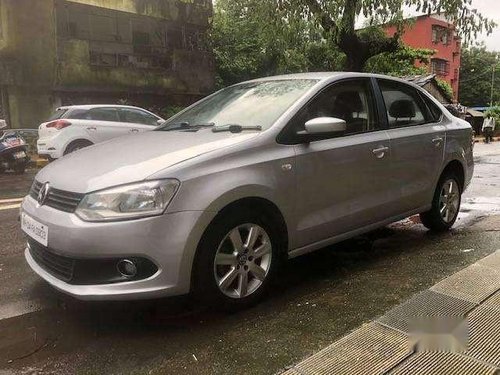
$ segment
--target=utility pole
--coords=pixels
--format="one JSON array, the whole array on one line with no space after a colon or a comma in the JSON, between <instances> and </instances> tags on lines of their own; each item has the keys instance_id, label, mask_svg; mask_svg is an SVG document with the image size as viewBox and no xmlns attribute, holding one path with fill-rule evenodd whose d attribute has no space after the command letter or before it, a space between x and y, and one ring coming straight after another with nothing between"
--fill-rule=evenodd
<instances>
[{"instance_id":1,"label":"utility pole","mask_svg":"<svg viewBox=\"0 0 500 375\"><path fill-rule=\"evenodd\" d=\"M495 56L496 60L492 67L492 79L491 84L490 103L490 107L493 107L494 103L493 104L494 94L495 75L496 69L498 56Z\"/></svg>"}]
</instances>

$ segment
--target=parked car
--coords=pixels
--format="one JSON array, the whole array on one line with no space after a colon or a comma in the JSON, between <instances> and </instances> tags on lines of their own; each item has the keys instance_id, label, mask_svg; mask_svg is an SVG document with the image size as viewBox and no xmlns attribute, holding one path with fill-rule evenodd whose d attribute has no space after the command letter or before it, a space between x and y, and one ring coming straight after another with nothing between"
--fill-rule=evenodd
<instances>
[{"instance_id":1,"label":"parked car","mask_svg":"<svg viewBox=\"0 0 500 375\"><path fill-rule=\"evenodd\" d=\"M282 260L295 257L419 213L423 224L434 231L448 230L456 220L463 192L471 180L473 169L470 124L452 115L423 89L398 79L378 75L349 73L310 73L266 78L238 84L215 93L171 118L160 129L133 137L124 137L68 156L40 171L29 194L22 203L22 227L29 237L25 258L33 270L57 289L84 300L119 300L172 296L191 292L202 300L230 308L238 308L254 303L264 295Z\"/></svg>"},{"instance_id":2,"label":"parked car","mask_svg":"<svg viewBox=\"0 0 500 375\"><path fill-rule=\"evenodd\" d=\"M150 112L140 108L128 106L108 105L79 105L58 108L48 120L39 126L39 139L37 143L38 154L53 160L85 147L117 137L129 134L133 134L151 130L164 122L162 118Z\"/></svg>"}]
</instances>

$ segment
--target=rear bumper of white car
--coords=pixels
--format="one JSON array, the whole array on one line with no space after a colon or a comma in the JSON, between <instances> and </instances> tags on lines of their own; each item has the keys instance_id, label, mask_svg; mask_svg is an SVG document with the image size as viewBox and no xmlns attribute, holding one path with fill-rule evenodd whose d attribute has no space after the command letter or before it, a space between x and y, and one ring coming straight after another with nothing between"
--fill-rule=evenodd
<instances>
[{"instance_id":1,"label":"rear bumper of white car","mask_svg":"<svg viewBox=\"0 0 500 375\"><path fill-rule=\"evenodd\" d=\"M63 156L66 145L66 140L56 134L55 136L43 138L39 138L37 142L37 153L42 157L49 157L55 159L59 158Z\"/></svg>"}]
</instances>

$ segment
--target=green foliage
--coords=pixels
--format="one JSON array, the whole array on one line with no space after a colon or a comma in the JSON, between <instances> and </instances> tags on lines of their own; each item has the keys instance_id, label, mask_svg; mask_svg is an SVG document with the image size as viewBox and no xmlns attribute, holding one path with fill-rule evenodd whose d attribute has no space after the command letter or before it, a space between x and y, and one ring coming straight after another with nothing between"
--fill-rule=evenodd
<instances>
[{"instance_id":1,"label":"green foliage","mask_svg":"<svg viewBox=\"0 0 500 375\"><path fill-rule=\"evenodd\" d=\"M218 0L215 5L213 22L211 34L217 69L217 83L219 87L254 78L271 75L309 71L332 70L340 70L343 65L343 57L336 47L322 37L320 29L303 19L287 19L284 14L276 6L275 0Z\"/></svg>"},{"instance_id":2,"label":"green foliage","mask_svg":"<svg viewBox=\"0 0 500 375\"><path fill-rule=\"evenodd\" d=\"M428 64L430 59L435 52L436 51L425 49L416 49L406 46L402 46L398 51L391 53L384 52L370 58L365 65L364 71L369 72L401 77L402 76L418 75L427 73L428 71L424 65L416 66L415 62L423 64Z\"/></svg>"},{"instance_id":3,"label":"green foliage","mask_svg":"<svg viewBox=\"0 0 500 375\"><path fill-rule=\"evenodd\" d=\"M462 50L460 81L459 92L459 99L461 103L466 106L489 106L491 99L492 75L494 68L496 76L493 93L493 102L500 100L500 66L498 58L500 57L500 53L487 51L485 45L481 45Z\"/></svg>"},{"instance_id":4,"label":"green foliage","mask_svg":"<svg viewBox=\"0 0 500 375\"><path fill-rule=\"evenodd\" d=\"M451 85L446 81L441 79L436 79L438 86L443 92L447 98L448 100L452 101L453 99L453 89Z\"/></svg>"},{"instance_id":5,"label":"green foliage","mask_svg":"<svg viewBox=\"0 0 500 375\"><path fill-rule=\"evenodd\" d=\"M489 115L488 114L495 119L495 123L497 124L497 130L498 128L498 124L500 124L500 106L495 106L486 112L485 115Z\"/></svg>"}]
</instances>

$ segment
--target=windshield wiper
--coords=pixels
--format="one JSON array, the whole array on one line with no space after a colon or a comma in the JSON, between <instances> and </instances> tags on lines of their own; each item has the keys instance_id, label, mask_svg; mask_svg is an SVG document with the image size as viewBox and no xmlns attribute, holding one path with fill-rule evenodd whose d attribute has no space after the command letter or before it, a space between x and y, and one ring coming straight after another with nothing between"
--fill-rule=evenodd
<instances>
[{"instance_id":1,"label":"windshield wiper","mask_svg":"<svg viewBox=\"0 0 500 375\"><path fill-rule=\"evenodd\" d=\"M228 125L216 126L212 128L212 132L216 133L217 132L224 132L228 131L232 133L240 133L245 130L249 130L260 131L262 130L262 126L258 125L248 125L248 126L236 124L226 124Z\"/></svg>"},{"instance_id":2,"label":"windshield wiper","mask_svg":"<svg viewBox=\"0 0 500 375\"><path fill-rule=\"evenodd\" d=\"M212 122L192 125L188 122L180 122L182 123L175 124L171 126L168 125L158 130L166 131L183 130L195 130L201 128L210 127L214 127L215 123Z\"/></svg>"}]
</instances>

